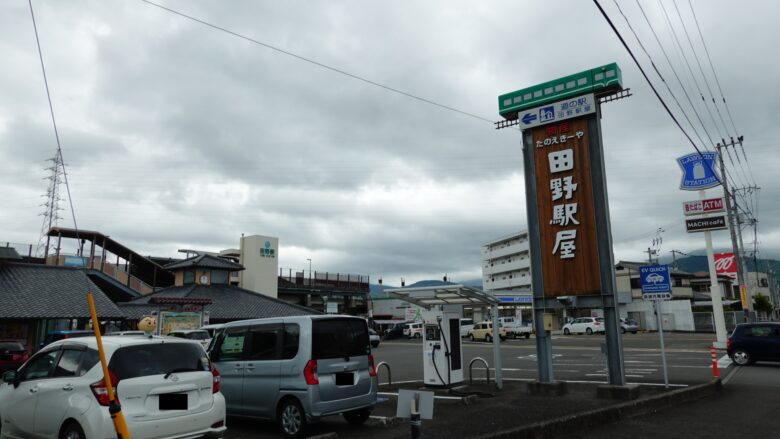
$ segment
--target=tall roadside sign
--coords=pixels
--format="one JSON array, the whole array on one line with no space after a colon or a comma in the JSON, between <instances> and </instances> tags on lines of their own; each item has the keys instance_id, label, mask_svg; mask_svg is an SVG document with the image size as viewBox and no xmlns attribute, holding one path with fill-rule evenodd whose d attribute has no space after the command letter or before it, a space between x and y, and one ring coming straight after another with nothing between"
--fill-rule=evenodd
<instances>
[{"instance_id":1,"label":"tall roadside sign","mask_svg":"<svg viewBox=\"0 0 780 439\"><path fill-rule=\"evenodd\" d=\"M715 347L725 349L727 336L721 294L716 271L711 234L711 230L722 230L728 226L724 215L709 216L713 213L723 211L723 199L707 199L705 190L720 185L720 180L716 168L717 152L702 152L689 154L678 158L677 162L683 173L680 188L682 190L699 192L699 200L688 201L683 203L683 212L686 216L686 230L690 233L703 232L704 234L710 277L713 317L716 334Z\"/></svg>"},{"instance_id":2,"label":"tall roadside sign","mask_svg":"<svg viewBox=\"0 0 780 439\"><path fill-rule=\"evenodd\" d=\"M523 129L523 150L531 263L539 382L554 382L550 332L544 328L545 311L564 308L564 304L584 308L602 308L604 313L607 344L609 385L625 385L625 379L618 314L612 246L600 121L600 99L614 99L627 96L622 89L620 69L613 63L499 96L499 112L506 120L496 124L498 128L515 125Z\"/></svg>"},{"instance_id":3,"label":"tall roadside sign","mask_svg":"<svg viewBox=\"0 0 780 439\"><path fill-rule=\"evenodd\" d=\"M664 343L663 327L660 302L672 299L672 292L670 272L668 265L649 265L639 267L640 273L640 284L642 295L644 300L654 302L658 329L662 360L665 387L669 387L668 373Z\"/></svg>"}]
</instances>

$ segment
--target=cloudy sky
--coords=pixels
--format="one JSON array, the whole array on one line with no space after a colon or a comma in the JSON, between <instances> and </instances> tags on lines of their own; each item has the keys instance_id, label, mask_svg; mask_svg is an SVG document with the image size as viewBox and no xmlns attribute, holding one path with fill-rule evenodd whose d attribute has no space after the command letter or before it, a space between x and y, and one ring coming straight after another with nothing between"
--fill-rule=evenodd
<instances>
[{"instance_id":1,"label":"cloudy sky","mask_svg":"<svg viewBox=\"0 0 780 439\"><path fill-rule=\"evenodd\" d=\"M669 118L592 1L431 1L427 2L331 1L205 1L159 0L162 5L296 55L478 117L447 110L313 64L176 15L139 0L33 1L78 227L102 232L143 254L176 257L178 248L217 250L237 246L241 233L280 237L280 267L306 269L310 257L314 270L382 276L388 285L440 277L447 272L454 281L481 277L480 244L527 227L520 132L495 129L497 95L604 64L617 61L633 97L604 105L602 123L616 259L640 260L659 228L663 228L662 256L673 249L688 252L703 249L703 235L685 234L680 202L697 198L697 193L678 190L681 173L674 159L694 150ZM757 214L761 256L780 257L776 118L780 113L776 41L780 41L779 4L773 1L691 1L749 162L726 162L736 184L761 186L760 197L747 197ZM0 3L0 192L0 242L38 243L47 163L57 150L27 0L6 0ZM640 2L714 139L726 129L709 119L683 59L688 59L705 96L710 97L679 20L681 15L716 99L720 97L687 0L665 0ZM699 132L704 135L636 2L619 0L621 8ZM600 1L689 133L693 134L611 0ZM665 8L685 52L681 57L660 5ZM74 226L66 196L60 226ZM717 248L730 245L727 231L712 234ZM730 135L735 135L724 106L720 108ZM743 237L747 245L753 241L752 228Z\"/></svg>"}]
</instances>

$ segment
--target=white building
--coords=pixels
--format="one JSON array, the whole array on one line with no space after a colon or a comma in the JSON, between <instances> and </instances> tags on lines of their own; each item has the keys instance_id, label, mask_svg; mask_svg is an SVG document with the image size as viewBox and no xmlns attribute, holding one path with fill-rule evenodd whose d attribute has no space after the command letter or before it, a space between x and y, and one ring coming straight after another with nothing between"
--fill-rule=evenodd
<instances>
[{"instance_id":1,"label":"white building","mask_svg":"<svg viewBox=\"0 0 780 439\"><path fill-rule=\"evenodd\" d=\"M531 320L532 296L531 288L532 284L530 251L527 230L495 239L481 246L482 274L483 290L499 298L505 305L501 307L501 315L514 315L526 321ZM474 310L475 320L486 317L485 310ZM521 314L523 310L527 310L525 314Z\"/></svg>"},{"instance_id":2,"label":"white building","mask_svg":"<svg viewBox=\"0 0 780 439\"><path fill-rule=\"evenodd\" d=\"M528 236L528 232L525 231L496 239L484 244L481 248L483 290L496 295L530 295L531 289L531 266Z\"/></svg>"}]
</instances>

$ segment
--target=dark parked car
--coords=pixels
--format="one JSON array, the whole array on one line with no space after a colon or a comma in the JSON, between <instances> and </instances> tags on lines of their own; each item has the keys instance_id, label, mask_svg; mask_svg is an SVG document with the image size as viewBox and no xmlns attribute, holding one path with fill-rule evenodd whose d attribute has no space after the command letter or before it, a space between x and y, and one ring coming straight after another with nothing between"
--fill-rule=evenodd
<instances>
[{"instance_id":1,"label":"dark parked car","mask_svg":"<svg viewBox=\"0 0 780 439\"><path fill-rule=\"evenodd\" d=\"M90 330L60 330L48 332L43 342L40 343L39 348L42 348L55 341L71 338L82 337L87 337L94 336L94 332Z\"/></svg>"},{"instance_id":2,"label":"dark parked car","mask_svg":"<svg viewBox=\"0 0 780 439\"><path fill-rule=\"evenodd\" d=\"M405 327L408 322L402 322L396 324L386 332L385 337L386 340L404 337L403 331Z\"/></svg>"},{"instance_id":3,"label":"dark parked car","mask_svg":"<svg viewBox=\"0 0 780 439\"><path fill-rule=\"evenodd\" d=\"M780 323L748 323L737 325L727 341L727 352L729 356L735 364L743 366L759 361L780 361Z\"/></svg>"},{"instance_id":4,"label":"dark parked car","mask_svg":"<svg viewBox=\"0 0 780 439\"><path fill-rule=\"evenodd\" d=\"M26 350L22 344L15 340L0 340L0 372L8 370L15 370L20 366L27 361L28 357Z\"/></svg>"}]
</instances>

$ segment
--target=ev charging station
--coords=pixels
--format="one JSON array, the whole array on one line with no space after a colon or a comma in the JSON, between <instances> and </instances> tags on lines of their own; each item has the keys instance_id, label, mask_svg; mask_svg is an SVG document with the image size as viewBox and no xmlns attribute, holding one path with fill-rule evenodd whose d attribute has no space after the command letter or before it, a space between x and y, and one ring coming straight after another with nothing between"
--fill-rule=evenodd
<instances>
[{"instance_id":1,"label":"ev charging station","mask_svg":"<svg viewBox=\"0 0 780 439\"><path fill-rule=\"evenodd\" d=\"M449 305L486 305L492 307L493 323L494 327L498 327L498 308L499 302L495 297L475 288L457 284L450 284L441 286L423 287L414 287L387 289L384 291L391 297L411 303L426 309L422 314L424 323L422 353L424 385L431 387L448 387L464 382L464 369L460 331L460 314L441 310ZM493 353L496 388L500 390L503 384L499 336L493 339Z\"/></svg>"},{"instance_id":2,"label":"ev charging station","mask_svg":"<svg viewBox=\"0 0 780 439\"><path fill-rule=\"evenodd\" d=\"M424 385L431 387L447 387L463 382L463 372L460 330L460 315L453 313L446 313L439 311L428 311L423 314L424 320L423 343L423 359Z\"/></svg>"}]
</instances>

